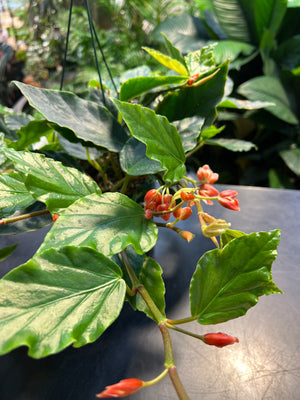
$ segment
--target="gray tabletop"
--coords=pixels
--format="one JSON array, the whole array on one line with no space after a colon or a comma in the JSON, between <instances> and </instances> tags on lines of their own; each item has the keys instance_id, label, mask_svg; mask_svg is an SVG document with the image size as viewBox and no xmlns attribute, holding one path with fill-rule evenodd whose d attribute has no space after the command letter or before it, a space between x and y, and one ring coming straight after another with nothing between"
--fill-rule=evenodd
<instances>
[{"instance_id":1,"label":"gray tabletop","mask_svg":"<svg viewBox=\"0 0 300 400\"><path fill-rule=\"evenodd\" d=\"M215 217L224 218L232 223L232 228L249 233L255 231L267 231L279 228L282 232L277 259L273 265L273 277L275 282L284 293L261 297L257 306L249 310L246 316L215 326L202 326L196 323L189 324L188 328L198 334L214 331L223 331L239 338L239 343L222 349L204 345L199 340L171 331L177 368L191 400L300 400L300 318L299 314L300 294L300 225L300 191L246 187L229 187L239 191L241 212L234 212L215 205L207 208ZM27 356L25 348L18 349L0 358L0 400L90 400L107 385L124 378L135 377L145 380L153 378L163 370L163 350L160 333L156 325L139 313L134 313L126 304L119 318L96 342L78 349L69 348L58 354L39 360L34 360ZM166 300L168 317L177 319L189 315L188 286L197 261L204 251L213 248L210 240L202 237L196 217L185 222L182 226L198 234L192 242L186 243L174 233L161 228L159 235L159 241L152 256L159 262L164 271L167 293ZM32 232L27 234L0 238L0 247L7 246L16 242L20 243L14 254L1 263L0 274L4 273L30 258L41 241L41 233ZM177 399L173 388L167 376L163 381L156 385L136 393L132 398L138 400Z\"/></svg>"}]
</instances>

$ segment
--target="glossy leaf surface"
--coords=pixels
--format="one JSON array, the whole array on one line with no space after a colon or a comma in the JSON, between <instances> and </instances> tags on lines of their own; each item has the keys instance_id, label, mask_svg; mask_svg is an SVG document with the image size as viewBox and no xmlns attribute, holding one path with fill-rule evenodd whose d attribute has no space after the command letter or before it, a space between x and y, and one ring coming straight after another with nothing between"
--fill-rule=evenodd
<instances>
[{"instance_id":1,"label":"glossy leaf surface","mask_svg":"<svg viewBox=\"0 0 300 400\"><path fill-rule=\"evenodd\" d=\"M35 202L35 200L29 192L25 185L25 176L14 171L8 173L4 173L0 175L0 218L11 215L18 210L24 209Z\"/></svg>"},{"instance_id":2,"label":"glossy leaf surface","mask_svg":"<svg viewBox=\"0 0 300 400\"><path fill-rule=\"evenodd\" d=\"M278 78L273 77L269 76L263 76L254 78L240 85L238 89L238 93L253 101L261 101L273 103L276 105L274 106L266 107L267 110L278 118L291 124L297 124L298 122L297 118L291 110L291 105L288 98L286 93L281 83Z\"/></svg>"},{"instance_id":3,"label":"glossy leaf surface","mask_svg":"<svg viewBox=\"0 0 300 400\"><path fill-rule=\"evenodd\" d=\"M185 77L179 76L154 76L152 77L140 77L132 78L126 81L121 85L119 98L123 101L127 101L139 96L144 93L155 88L160 88L158 87L165 88L171 85L182 85L186 83L188 78L186 75Z\"/></svg>"},{"instance_id":4,"label":"glossy leaf surface","mask_svg":"<svg viewBox=\"0 0 300 400\"><path fill-rule=\"evenodd\" d=\"M42 202L46 203L47 207L50 211L55 211L67 207L79 198L83 197L92 193L96 193L100 194L101 190L91 178L74 168L64 166L63 164L38 153L26 152L17 152L11 149L5 149L6 156L14 162L16 169L27 175L25 183L26 186L34 198Z\"/></svg>"},{"instance_id":5,"label":"glossy leaf surface","mask_svg":"<svg viewBox=\"0 0 300 400\"><path fill-rule=\"evenodd\" d=\"M130 175L135 176L154 174L158 172L162 169L161 164L157 161L151 159L146 156L146 145L138 140L134 138L130 138L123 148L120 153L120 164L123 171Z\"/></svg>"},{"instance_id":6,"label":"glossy leaf surface","mask_svg":"<svg viewBox=\"0 0 300 400\"><path fill-rule=\"evenodd\" d=\"M67 128L73 132L77 138L94 144L116 152L120 151L127 139L126 133L108 109L93 102L82 99L71 93L33 87L19 82L15 83L28 100L32 107L36 108L49 121L53 122L61 127Z\"/></svg>"},{"instance_id":7,"label":"glossy leaf surface","mask_svg":"<svg viewBox=\"0 0 300 400\"><path fill-rule=\"evenodd\" d=\"M170 124L167 118L158 115L153 111L148 108L135 104L131 104L114 100L115 104L121 113L123 118L128 126L132 135L147 146L146 154L148 157L161 163L162 168L167 170L164 176L165 181L175 182L181 179L185 172L185 156L180 137L174 125Z\"/></svg>"},{"instance_id":8,"label":"glossy leaf surface","mask_svg":"<svg viewBox=\"0 0 300 400\"><path fill-rule=\"evenodd\" d=\"M1 330L0 345L0 353L5 353L24 344L29 348L28 354L34 358L38 358L58 352L72 344L77 347L96 340L103 332L118 316L122 308L125 295L125 283L121 278L122 273L118 266L106 257L90 248L83 248L70 246L55 250L50 250L36 256L25 264L8 273L0 282L0 326Z\"/></svg>"},{"instance_id":9,"label":"glossy leaf surface","mask_svg":"<svg viewBox=\"0 0 300 400\"><path fill-rule=\"evenodd\" d=\"M11 146L16 150L23 150L35 143L39 141L42 136L47 136L55 130L49 125L48 121L42 120L35 120L29 122L27 126L21 127L17 133L20 139L16 142L12 142Z\"/></svg>"},{"instance_id":10,"label":"glossy leaf surface","mask_svg":"<svg viewBox=\"0 0 300 400\"><path fill-rule=\"evenodd\" d=\"M222 250L216 249L208 252L198 261L196 270L191 280L190 293L190 303L192 316L197 317L198 322L202 324L215 324L239 317L245 314L249 308L254 306L258 301L259 296L282 292L272 281L271 266L277 255L277 248L280 238L280 231L276 230L269 232L260 232L242 236L230 241Z\"/></svg>"},{"instance_id":11,"label":"glossy leaf surface","mask_svg":"<svg viewBox=\"0 0 300 400\"><path fill-rule=\"evenodd\" d=\"M227 149L228 150L236 152L248 151L254 148L255 148L255 144L251 142L243 140L235 139L231 139L222 138L218 139L211 139L205 140L205 144L219 146Z\"/></svg>"},{"instance_id":12,"label":"glossy leaf surface","mask_svg":"<svg viewBox=\"0 0 300 400\"><path fill-rule=\"evenodd\" d=\"M144 209L135 202L126 196L119 193L105 193L101 195L94 194L78 200L64 211L57 220L51 230L47 235L44 242L41 247L40 251L51 248L55 248L67 245L86 246L91 247L106 255L112 255L118 253L131 244L139 255L148 251L155 245L157 238L157 227L152 220L146 220L144 216Z\"/></svg>"},{"instance_id":13,"label":"glossy leaf surface","mask_svg":"<svg viewBox=\"0 0 300 400\"><path fill-rule=\"evenodd\" d=\"M298 176L300 176L300 150L299 148L295 148L293 149L282 151L281 150L280 155L288 167Z\"/></svg>"},{"instance_id":14,"label":"glossy leaf surface","mask_svg":"<svg viewBox=\"0 0 300 400\"><path fill-rule=\"evenodd\" d=\"M164 54L159 51L146 47L142 48L146 51L159 62L163 65L181 75L186 76L188 75L188 72L184 64L179 61Z\"/></svg>"}]
</instances>

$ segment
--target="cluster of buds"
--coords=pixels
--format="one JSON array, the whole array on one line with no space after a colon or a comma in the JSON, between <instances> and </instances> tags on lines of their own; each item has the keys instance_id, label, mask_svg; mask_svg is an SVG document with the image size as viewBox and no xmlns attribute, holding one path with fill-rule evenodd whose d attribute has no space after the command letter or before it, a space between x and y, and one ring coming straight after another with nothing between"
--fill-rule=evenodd
<instances>
[{"instance_id":1,"label":"cluster of buds","mask_svg":"<svg viewBox=\"0 0 300 400\"><path fill-rule=\"evenodd\" d=\"M231 190L225 190L220 192L212 185L218 180L219 175L211 170L207 164L198 169L197 174L197 181L193 181L194 187L182 187L173 195L168 192L160 192L162 188L158 189L152 189L147 192L144 198L145 219L150 219L154 216L159 217L168 222L172 214L176 221L167 224L167 227L174 230L189 242L193 236L190 232L184 231L185 235L181 235L182 231L174 227L177 222L188 219L192 214L192 207L196 205L202 231L204 235L211 238L217 244L214 237L223 233L231 225L224 220L217 219L204 212L200 203L202 202L211 205L215 199L224 207L236 211L240 211L239 204L237 197L238 192ZM189 233L188 237L185 233Z\"/></svg>"}]
</instances>

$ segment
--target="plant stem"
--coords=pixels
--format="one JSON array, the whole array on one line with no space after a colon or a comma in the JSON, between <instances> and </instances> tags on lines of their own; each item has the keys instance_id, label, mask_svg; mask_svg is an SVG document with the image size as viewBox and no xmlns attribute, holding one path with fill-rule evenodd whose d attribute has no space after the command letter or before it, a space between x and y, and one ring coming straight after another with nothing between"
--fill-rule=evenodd
<instances>
[{"instance_id":1,"label":"plant stem","mask_svg":"<svg viewBox=\"0 0 300 400\"><path fill-rule=\"evenodd\" d=\"M201 340L203 341L203 335L194 334L194 333L187 331L178 327L174 326L171 324L167 324L167 327L174 330L187 335Z\"/></svg>"},{"instance_id":2,"label":"plant stem","mask_svg":"<svg viewBox=\"0 0 300 400\"><path fill-rule=\"evenodd\" d=\"M168 370L169 375L178 396L179 400L189 400L189 398L182 383L180 379L174 362L174 358L171 340L169 332L167 326L166 322L163 322L158 325L160 329L162 336L164 345L165 353L165 366Z\"/></svg>"},{"instance_id":3,"label":"plant stem","mask_svg":"<svg viewBox=\"0 0 300 400\"><path fill-rule=\"evenodd\" d=\"M14 222L21 220L26 219L37 216L42 215L49 214L50 212L46 209L44 210L42 210L26 214L20 215L13 217L4 218L0 220L0 225L2 225Z\"/></svg>"},{"instance_id":4,"label":"plant stem","mask_svg":"<svg viewBox=\"0 0 300 400\"><path fill-rule=\"evenodd\" d=\"M144 381L143 383L143 387L145 387L153 385L157 383L165 377L168 373L168 369L164 369L164 371L159 375L155 378L149 381Z\"/></svg>"},{"instance_id":5,"label":"plant stem","mask_svg":"<svg viewBox=\"0 0 300 400\"><path fill-rule=\"evenodd\" d=\"M176 325L183 324L195 321L196 319L197 321L197 317L191 317L193 316L182 319L175 320L167 319L167 321L166 321L168 325Z\"/></svg>"}]
</instances>

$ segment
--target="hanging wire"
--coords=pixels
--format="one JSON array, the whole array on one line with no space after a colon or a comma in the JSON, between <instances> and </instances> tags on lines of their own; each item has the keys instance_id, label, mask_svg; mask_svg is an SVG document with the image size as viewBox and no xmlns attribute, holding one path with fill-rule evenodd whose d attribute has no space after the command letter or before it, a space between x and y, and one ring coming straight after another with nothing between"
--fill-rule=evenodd
<instances>
[{"instance_id":1,"label":"hanging wire","mask_svg":"<svg viewBox=\"0 0 300 400\"><path fill-rule=\"evenodd\" d=\"M73 0L70 0L69 16L68 21L67 35L66 39L66 43L64 53L63 66L61 80L60 85L60 89L61 91L63 87L64 77L66 66L67 53L69 40L71 23L72 12L73 4Z\"/></svg>"},{"instance_id":2,"label":"hanging wire","mask_svg":"<svg viewBox=\"0 0 300 400\"><path fill-rule=\"evenodd\" d=\"M104 93L104 89L102 80L100 70L97 53L96 49L94 33L93 28L93 24L91 16L90 9L88 4L88 0L85 0L85 3L88 16L90 31L94 53L95 61L99 79L101 89L102 93L102 97L104 105L106 105L106 102Z\"/></svg>"},{"instance_id":3,"label":"hanging wire","mask_svg":"<svg viewBox=\"0 0 300 400\"><path fill-rule=\"evenodd\" d=\"M101 54L110 78L117 95L118 97L118 91L113 78L112 74L105 57L102 47L98 38L94 24L92 20L89 5L87 0L85 0L85 4L88 17L89 24L91 37L95 60L98 75L103 98L103 102L106 106L105 94L104 96L104 89L100 69L97 53L95 41L95 38ZM60 85L60 90L62 90L64 81L64 77L65 73L68 47L70 34L71 21L73 4L73 0L70 0L70 4L69 13L67 33L66 42L64 53L63 63L63 67Z\"/></svg>"},{"instance_id":4,"label":"hanging wire","mask_svg":"<svg viewBox=\"0 0 300 400\"><path fill-rule=\"evenodd\" d=\"M103 50L97 35L94 24L92 24L93 30L97 43L107 70L111 80L112 84L117 95L118 97L118 91L116 86L110 69L107 63L106 58L104 54Z\"/></svg>"}]
</instances>

